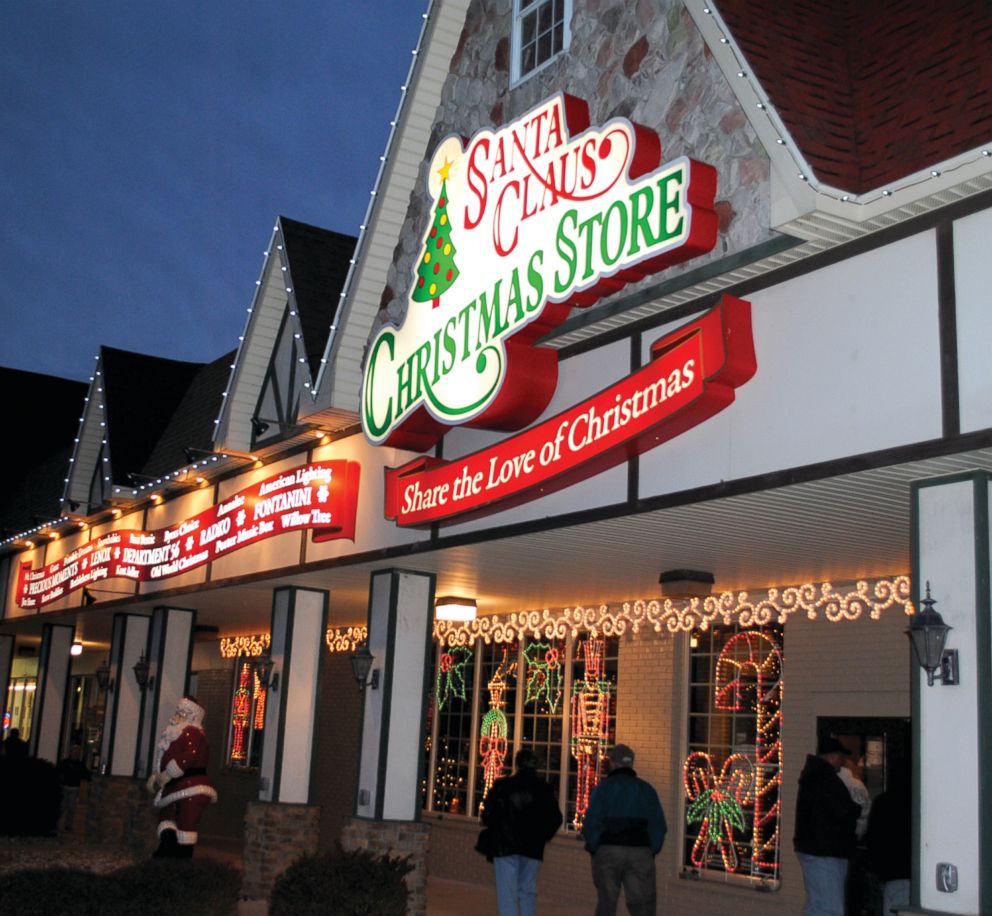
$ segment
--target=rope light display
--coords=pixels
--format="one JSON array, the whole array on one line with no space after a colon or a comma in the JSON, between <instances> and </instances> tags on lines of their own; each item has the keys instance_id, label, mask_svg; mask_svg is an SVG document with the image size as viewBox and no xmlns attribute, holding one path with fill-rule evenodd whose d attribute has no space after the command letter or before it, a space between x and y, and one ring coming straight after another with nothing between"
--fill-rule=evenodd
<instances>
[{"instance_id":1,"label":"rope light display","mask_svg":"<svg viewBox=\"0 0 992 916\"><path fill-rule=\"evenodd\" d=\"M467 647L455 647L447 651L442 651L438 666L435 687L436 704L438 711L442 710L450 697L454 696L463 701L466 701L466 684L465 671L468 664L472 659L472 650Z\"/></svg>"},{"instance_id":2,"label":"rope light display","mask_svg":"<svg viewBox=\"0 0 992 916\"><path fill-rule=\"evenodd\" d=\"M782 773L781 713L783 685L781 645L767 632L752 630L736 633L725 643L716 661L713 704L716 710L755 716L754 745L729 754L721 763L714 754L697 751L689 754L683 766L683 783L687 801L686 824L699 826L689 857L690 864L697 869L721 867L725 872L740 873L761 881L774 881L778 877L780 796Z\"/></svg>"},{"instance_id":3,"label":"rope light display","mask_svg":"<svg viewBox=\"0 0 992 916\"><path fill-rule=\"evenodd\" d=\"M250 657L257 657L268 651L271 645L271 636L267 633L222 637L219 642L219 650L221 657L229 659L243 656ZM353 652L367 637L367 627L363 625L344 627L328 627L325 633L325 641L331 653L342 652Z\"/></svg>"},{"instance_id":4,"label":"rope light display","mask_svg":"<svg viewBox=\"0 0 992 916\"><path fill-rule=\"evenodd\" d=\"M582 644L585 664L584 677L575 682L572 689L571 708L571 754L576 759L577 782L575 810L572 826L576 829L581 828L591 792L599 782L602 763L606 756L611 737L611 700L615 691L615 685L607 679L604 662L605 640L598 638L587 638Z\"/></svg>"},{"instance_id":5,"label":"rope light display","mask_svg":"<svg viewBox=\"0 0 992 916\"><path fill-rule=\"evenodd\" d=\"M258 657L270 649L271 640L270 633L245 635L220 638L219 649L222 658L237 658L242 656L251 657Z\"/></svg>"},{"instance_id":6,"label":"rope light display","mask_svg":"<svg viewBox=\"0 0 992 916\"><path fill-rule=\"evenodd\" d=\"M366 641L368 637L368 628L364 625L341 627L336 628L328 627L325 633L325 641L331 653L342 652L353 653L360 644Z\"/></svg>"},{"instance_id":7,"label":"rope light display","mask_svg":"<svg viewBox=\"0 0 992 916\"><path fill-rule=\"evenodd\" d=\"M562 679L564 671L564 661L561 648L556 644L537 641L531 641L524 648L524 657L526 665L527 677L525 703L538 702L543 701L552 713L557 712L562 696Z\"/></svg>"},{"instance_id":8,"label":"rope light display","mask_svg":"<svg viewBox=\"0 0 992 916\"><path fill-rule=\"evenodd\" d=\"M514 676L516 663L511 657L510 649L504 649L502 660L487 685L490 699L489 708L483 718L480 730L479 759L483 774L483 799L487 795L495 780L502 775L508 750L508 722L505 711L507 684L508 678Z\"/></svg>"},{"instance_id":9,"label":"rope light display","mask_svg":"<svg viewBox=\"0 0 992 916\"><path fill-rule=\"evenodd\" d=\"M838 590L829 582L768 589L764 597L751 598L747 591L729 592L704 598L635 600L618 605L578 606L556 610L528 611L499 616L481 616L471 621L435 621L434 636L440 645L469 645L480 639L487 643L508 643L527 637L538 639L560 639L586 632L593 636L619 636L645 628L673 633L705 630L714 625L756 627L774 623L784 624L793 614L800 613L812 621L822 616L830 622L851 621L867 616L877 620L885 610L900 608L908 617L914 613L908 576L898 576L890 579L862 580Z\"/></svg>"}]
</instances>

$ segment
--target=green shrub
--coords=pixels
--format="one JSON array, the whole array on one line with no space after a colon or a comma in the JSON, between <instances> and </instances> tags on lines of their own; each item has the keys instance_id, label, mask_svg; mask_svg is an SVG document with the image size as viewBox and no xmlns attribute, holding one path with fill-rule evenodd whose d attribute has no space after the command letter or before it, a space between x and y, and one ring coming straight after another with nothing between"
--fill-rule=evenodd
<instances>
[{"instance_id":1,"label":"green shrub","mask_svg":"<svg viewBox=\"0 0 992 916\"><path fill-rule=\"evenodd\" d=\"M55 867L15 870L0 876L0 912L6 916L132 916L141 912L160 916L224 916L235 913L240 889L240 873L233 867L207 859L197 860L155 860L127 867L103 875L80 869Z\"/></svg>"},{"instance_id":2,"label":"green shrub","mask_svg":"<svg viewBox=\"0 0 992 916\"><path fill-rule=\"evenodd\" d=\"M363 850L345 851L339 847L335 853L303 856L291 865L275 882L269 901L269 916L405 916L408 892L403 878L413 867L408 858L377 856Z\"/></svg>"},{"instance_id":3,"label":"green shrub","mask_svg":"<svg viewBox=\"0 0 992 916\"><path fill-rule=\"evenodd\" d=\"M124 913L124 900L117 885L107 881L106 877L80 869L55 867L51 868L31 868L12 871L0 876L0 912L8 916L102 916L107 913Z\"/></svg>"},{"instance_id":4,"label":"green shrub","mask_svg":"<svg viewBox=\"0 0 992 916\"><path fill-rule=\"evenodd\" d=\"M120 869L108 876L119 888L123 899L127 902L126 908L119 911L120 916L132 916L136 913L153 913L157 916L222 916L236 911L241 881L240 872L232 866L206 858L187 860L153 859ZM104 916L117 916L117 911L104 908Z\"/></svg>"}]
</instances>

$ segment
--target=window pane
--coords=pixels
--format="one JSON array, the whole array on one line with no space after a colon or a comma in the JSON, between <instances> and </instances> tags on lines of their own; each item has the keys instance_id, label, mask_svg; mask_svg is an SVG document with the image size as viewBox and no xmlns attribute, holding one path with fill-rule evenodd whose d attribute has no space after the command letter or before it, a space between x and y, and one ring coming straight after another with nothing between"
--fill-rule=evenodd
<instances>
[{"instance_id":1,"label":"window pane","mask_svg":"<svg viewBox=\"0 0 992 916\"><path fill-rule=\"evenodd\" d=\"M545 63L565 48L565 25L570 7L568 0L520 0L514 22L515 34L515 46L519 55L519 73L523 76Z\"/></svg>"},{"instance_id":2,"label":"window pane","mask_svg":"<svg viewBox=\"0 0 992 916\"><path fill-rule=\"evenodd\" d=\"M537 63L543 63L550 59L551 55L551 37L550 33L543 33L538 37L537 52Z\"/></svg>"},{"instance_id":3,"label":"window pane","mask_svg":"<svg viewBox=\"0 0 992 916\"><path fill-rule=\"evenodd\" d=\"M687 803L684 861L686 868L734 873L760 880L777 879L779 846L779 793L781 782L782 627L774 626L758 630L714 629L694 636L690 659L690 677L695 681L710 673L708 686L690 686L688 732L690 751L684 765L684 781Z\"/></svg>"},{"instance_id":4,"label":"window pane","mask_svg":"<svg viewBox=\"0 0 992 916\"><path fill-rule=\"evenodd\" d=\"M580 829L587 806L589 795L603 774L603 762L609 748L615 741L616 689L618 666L619 639L615 637L608 638L585 636L576 640L572 658L573 663L570 720L570 749L568 791L566 822L571 828Z\"/></svg>"},{"instance_id":5,"label":"window pane","mask_svg":"<svg viewBox=\"0 0 992 916\"><path fill-rule=\"evenodd\" d=\"M229 742L228 765L237 768L257 768L261 761L262 737L264 730L267 690L260 681L254 661L248 658L239 658L235 668L235 679L229 724Z\"/></svg>"},{"instance_id":6,"label":"window pane","mask_svg":"<svg viewBox=\"0 0 992 916\"><path fill-rule=\"evenodd\" d=\"M560 780L562 721L564 701L563 692L567 653L564 641L531 641L526 642L524 650L524 668L525 690L520 747L530 749L538 756L538 772L557 790Z\"/></svg>"},{"instance_id":7,"label":"window pane","mask_svg":"<svg viewBox=\"0 0 992 916\"><path fill-rule=\"evenodd\" d=\"M458 814L467 814L467 793L471 751L472 689L474 673L474 647L442 647L437 650L438 659L433 695L433 713L437 718L437 746L434 760L432 810Z\"/></svg>"},{"instance_id":8,"label":"window pane","mask_svg":"<svg viewBox=\"0 0 992 916\"><path fill-rule=\"evenodd\" d=\"M491 644L482 646L481 674L485 692L481 699L479 713L480 717L478 759L474 810L478 812L488 790L496 779L509 774L512 762L509 758L514 727L517 681L517 660L519 645L515 642L511 644Z\"/></svg>"}]
</instances>

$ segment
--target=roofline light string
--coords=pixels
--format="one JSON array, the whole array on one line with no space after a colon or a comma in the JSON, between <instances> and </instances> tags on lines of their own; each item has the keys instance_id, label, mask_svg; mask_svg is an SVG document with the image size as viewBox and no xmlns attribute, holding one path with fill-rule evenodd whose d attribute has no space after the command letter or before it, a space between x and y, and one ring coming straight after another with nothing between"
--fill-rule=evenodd
<instances>
[{"instance_id":1,"label":"roofline light string","mask_svg":"<svg viewBox=\"0 0 992 916\"><path fill-rule=\"evenodd\" d=\"M421 57L420 52L423 46L436 0L429 0L427 9L422 15L422 27L416 44L411 53L411 62L406 81L401 87L401 94L394 117L390 122L390 130L383 153L380 157L380 165L370 195L364 218L359 228L359 235L339 298L338 307L330 328L327 342L315 383L310 393L313 400L317 398L336 338L338 329L344 320L349 304L349 296L357 267L363 256L367 238L378 196L393 149L398 127L408 102L408 89L414 83L415 72Z\"/></svg>"}]
</instances>

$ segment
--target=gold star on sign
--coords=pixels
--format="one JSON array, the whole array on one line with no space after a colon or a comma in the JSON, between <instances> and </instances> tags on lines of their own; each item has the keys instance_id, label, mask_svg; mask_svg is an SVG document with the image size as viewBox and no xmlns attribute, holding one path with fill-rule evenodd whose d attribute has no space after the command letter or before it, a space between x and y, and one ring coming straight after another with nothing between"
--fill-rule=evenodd
<instances>
[{"instance_id":1,"label":"gold star on sign","mask_svg":"<svg viewBox=\"0 0 992 916\"><path fill-rule=\"evenodd\" d=\"M446 156L444 164L438 171L439 176L441 177L442 181L447 181L450 176L450 170L453 164Z\"/></svg>"}]
</instances>

